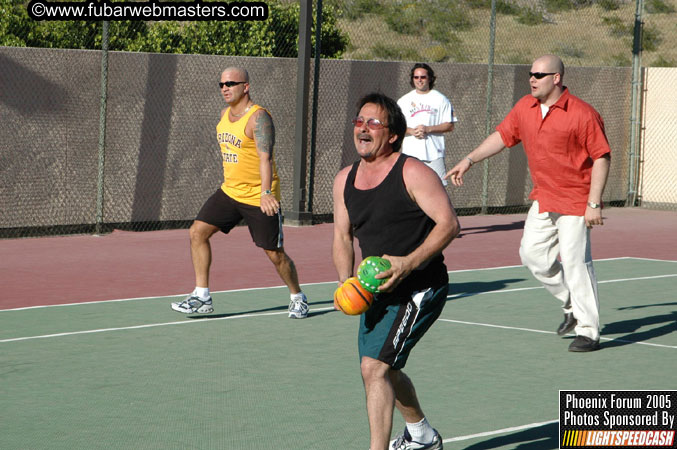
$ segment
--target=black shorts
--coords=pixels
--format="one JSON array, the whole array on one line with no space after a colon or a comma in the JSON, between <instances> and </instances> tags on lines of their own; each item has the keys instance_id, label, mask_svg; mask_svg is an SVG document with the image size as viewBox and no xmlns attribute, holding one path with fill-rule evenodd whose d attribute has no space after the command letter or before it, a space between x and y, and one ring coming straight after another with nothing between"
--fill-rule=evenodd
<instances>
[{"instance_id":1,"label":"black shorts","mask_svg":"<svg viewBox=\"0 0 677 450\"><path fill-rule=\"evenodd\" d=\"M217 227L226 234L243 219L247 225L253 240L257 246L266 250L276 250L283 247L282 216L280 210L274 216L269 216L262 212L260 207L237 202L226 194L219 188L205 203L197 215L196 219Z\"/></svg>"},{"instance_id":2,"label":"black shorts","mask_svg":"<svg viewBox=\"0 0 677 450\"><path fill-rule=\"evenodd\" d=\"M398 370L405 366L410 352L441 314L445 304L448 293L447 283L437 288L430 288L412 293L410 297L406 298L406 302L399 304L380 303L378 297L371 308L361 315L360 325L358 335L358 348L360 360L366 356L383 362Z\"/></svg>"}]
</instances>

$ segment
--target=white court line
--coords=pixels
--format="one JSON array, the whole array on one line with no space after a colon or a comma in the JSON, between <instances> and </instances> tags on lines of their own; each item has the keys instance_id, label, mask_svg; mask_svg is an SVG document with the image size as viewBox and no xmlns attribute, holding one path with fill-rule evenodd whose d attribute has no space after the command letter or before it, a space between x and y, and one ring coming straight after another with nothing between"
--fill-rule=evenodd
<instances>
[{"instance_id":1,"label":"white court line","mask_svg":"<svg viewBox=\"0 0 677 450\"><path fill-rule=\"evenodd\" d=\"M470 269L461 269L448 272L451 274L456 273L485 271L525 267L524 265L511 265L505 266L490 267ZM633 259L637 259L650 261L663 262L677 262L677 261L667 260L652 259L646 258L624 257L616 257L612 258L607 258L597 259L593 262L608 261L612 261Z\"/></svg>"},{"instance_id":2,"label":"white court line","mask_svg":"<svg viewBox=\"0 0 677 450\"><path fill-rule=\"evenodd\" d=\"M186 297L186 293L181 294L158 296L154 296L130 298L105 300L57 304L53 305L40 305L0 310L0 314L4 311L14 311L35 309L48 308L67 306L78 306L94 304L109 303L156 299L163 299L181 297ZM286 286L271 286L267 287L245 288L220 291L213 291L209 294L243 292L260 290L264 290L280 288L286 288ZM315 283L306 283L300 286L309 286L327 284L337 282L317 282Z\"/></svg>"},{"instance_id":3,"label":"white court line","mask_svg":"<svg viewBox=\"0 0 677 450\"><path fill-rule=\"evenodd\" d=\"M30 336L0 340L0 343L4 343L36 339L95 333L133 329L150 328L154 327L206 322L217 320L229 320L233 319L285 314L287 311L279 312L235 315L231 316L214 318L206 318L199 320L161 323L155 324L149 324L125 327L88 330L73 332L68 332L46 335ZM542 285L537 287L532 287L471 293L459 294L446 297L449 298L457 298L488 294L507 293L519 291L538 289L543 289ZM547 331L487 324L456 321L448 319L437 319L442 321L453 322L482 326L551 334L555 333ZM609 283L641 280L671 277L677 277L677 274L669 274L646 277L630 278L602 281L598 283ZM618 339L619 342L638 344L660 347L673 348L677 347L665 345L641 342L622 340ZM313 308L314 311L321 311L333 309L333 307L327 307L323 308ZM617 339L605 338L600 339L612 341ZM258 288L246 289L247 290L254 290Z\"/></svg>"},{"instance_id":4,"label":"white court line","mask_svg":"<svg viewBox=\"0 0 677 450\"><path fill-rule=\"evenodd\" d=\"M545 422L535 423L519 426L506 428L492 431L485 432L469 435L452 438L444 439L443 443L457 442L481 437L484 437L501 434L524 430L534 428L559 422L559 420L553 420Z\"/></svg>"},{"instance_id":5,"label":"white court line","mask_svg":"<svg viewBox=\"0 0 677 450\"><path fill-rule=\"evenodd\" d=\"M641 280L655 279L662 278L668 278L677 276L677 274L666 274L664 275L649 276L641 277L629 278L612 280L608 280L598 281L598 284L602 284L614 282L632 281Z\"/></svg>"},{"instance_id":6,"label":"white court line","mask_svg":"<svg viewBox=\"0 0 677 450\"><path fill-rule=\"evenodd\" d=\"M556 334L555 332L549 331L525 328L490 324L455 320L439 318L436 320L446 322L486 327L504 329L522 331L545 334ZM614 338L608 338L601 336L599 340L620 342L632 344L637 344L657 347L677 349L677 346L672 346L668 345L651 343L639 341L632 341ZM568 334L568 336L576 336L573 334Z\"/></svg>"},{"instance_id":7,"label":"white court line","mask_svg":"<svg viewBox=\"0 0 677 450\"><path fill-rule=\"evenodd\" d=\"M634 257L627 257L630 259L634 259L646 261L665 262L677 263L677 261L673 260L669 260L652 258Z\"/></svg>"},{"instance_id":8,"label":"white court line","mask_svg":"<svg viewBox=\"0 0 677 450\"><path fill-rule=\"evenodd\" d=\"M481 295L501 293L505 293L523 291L540 289L544 289L545 288L542 286L508 289L465 293L449 295L447 298L458 298L469 297L477 295ZM618 282L635 281L652 279L667 278L677 277L677 274L668 274L662 275L640 277L598 281L598 284L614 283Z\"/></svg>"},{"instance_id":9,"label":"white court line","mask_svg":"<svg viewBox=\"0 0 677 450\"><path fill-rule=\"evenodd\" d=\"M276 312L249 314L245 314L211 318L207 317L197 320L187 320L181 321L139 325L123 327L87 330L72 332L66 332L53 334L12 338L0 340L0 343L4 343L40 339L78 335L128 330L150 328L165 326L195 324L206 322L226 320L231 320L243 318L268 316L288 314L288 310ZM313 308L313 311L320 311L334 309L333 307Z\"/></svg>"},{"instance_id":10,"label":"white court line","mask_svg":"<svg viewBox=\"0 0 677 450\"><path fill-rule=\"evenodd\" d=\"M143 300L182 297L186 297L185 293L181 294L160 296L154 296L105 300L80 302L51 305L40 305L7 309L0 309L0 313L8 311L15 311L68 306L78 306L114 302L122 302ZM512 268L525 267L521 265L513 265L509 266L503 266L473 269L463 269L448 272L449 274L478 271L483 271L507 269ZM282 288L287 286L270 286L266 287L247 288L219 291L213 291L214 294L223 293L230 293ZM617 257L613 258L599 259L594 261L609 261L633 259L662 262L677 262L677 261L630 257ZM326 281L328 282L305 283L300 286L308 286L337 283L335 281ZM600 283L610 282L608 281L601 281ZM460 298L467 295L459 295ZM537 289L535 288L524 288L527 289ZM489 293L496 292L491 290ZM506 293L511 291L502 291Z\"/></svg>"},{"instance_id":11,"label":"white court line","mask_svg":"<svg viewBox=\"0 0 677 450\"><path fill-rule=\"evenodd\" d=\"M556 334L555 332L542 330L533 329L517 327L498 325L465 321L461 321L457 320L449 319L438 318L437 321L441 321L446 322L462 324L480 326L494 328L514 330L531 332L545 334Z\"/></svg>"}]
</instances>

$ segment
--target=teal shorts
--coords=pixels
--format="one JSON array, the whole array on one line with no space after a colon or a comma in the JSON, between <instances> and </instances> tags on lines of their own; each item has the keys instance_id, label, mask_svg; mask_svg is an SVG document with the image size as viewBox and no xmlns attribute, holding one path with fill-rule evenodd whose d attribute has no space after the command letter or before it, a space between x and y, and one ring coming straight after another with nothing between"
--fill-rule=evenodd
<instances>
[{"instance_id":1,"label":"teal shorts","mask_svg":"<svg viewBox=\"0 0 677 450\"><path fill-rule=\"evenodd\" d=\"M389 365L394 369L402 369L405 365L411 350L419 341L440 315L444 307L448 293L448 287L446 283L441 287L414 292L405 303L397 304L379 303L378 298L368 311L361 315L358 337L358 345L360 362L364 356L376 359Z\"/></svg>"}]
</instances>

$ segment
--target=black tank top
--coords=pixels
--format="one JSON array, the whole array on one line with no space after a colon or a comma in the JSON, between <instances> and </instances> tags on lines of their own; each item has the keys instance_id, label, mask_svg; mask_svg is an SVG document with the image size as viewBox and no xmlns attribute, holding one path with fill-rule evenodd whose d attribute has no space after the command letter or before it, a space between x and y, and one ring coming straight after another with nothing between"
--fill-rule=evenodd
<instances>
[{"instance_id":1,"label":"black tank top","mask_svg":"<svg viewBox=\"0 0 677 450\"><path fill-rule=\"evenodd\" d=\"M420 246L435 225L434 221L428 217L412 199L406 189L403 177L403 167L408 155L400 154L398 159L384 180L376 187L365 190L355 189L354 182L360 161L354 164L347 178L344 193L344 199L354 234L358 239L363 258L387 254L395 256L405 256ZM396 289L397 295L432 287L438 288L449 281L443 255L439 254L412 272Z\"/></svg>"}]
</instances>

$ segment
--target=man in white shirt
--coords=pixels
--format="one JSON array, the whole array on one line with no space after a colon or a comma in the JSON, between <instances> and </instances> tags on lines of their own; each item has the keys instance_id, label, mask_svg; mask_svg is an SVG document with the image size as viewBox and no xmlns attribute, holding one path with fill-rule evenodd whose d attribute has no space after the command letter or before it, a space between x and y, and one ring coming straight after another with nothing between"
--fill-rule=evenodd
<instances>
[{"instance_id":1,"label":"man in white shirt","mask_svg":"<svg viewBox=\"0 0 677 450\"><path fill-rule=\"evenodd\" d=\"M416 63L411 70L410 83L414 89L400 98L397 103L407 119L407 130L402 146L402 153L413 156L422 161L437 173L446 187L447 183L444 178L446 171L444 163L444 154L445 150L444 133L451 132L457 119L450 101L438 91L433 89L435 78L433 69L425 63Z\"/></svg>"}]
</instances>

